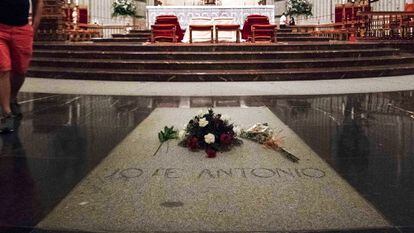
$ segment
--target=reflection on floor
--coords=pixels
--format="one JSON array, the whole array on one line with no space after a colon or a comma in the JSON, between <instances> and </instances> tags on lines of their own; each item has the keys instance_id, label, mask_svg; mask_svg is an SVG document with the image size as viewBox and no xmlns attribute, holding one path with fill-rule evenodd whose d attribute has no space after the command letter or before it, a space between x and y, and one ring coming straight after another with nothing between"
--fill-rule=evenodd
<instances>
[{"instance_id":1,"label":"reflection on floor","mask_svg":"<svg viewBox=\"0 0 414 233\"><path fill-rule=\"evenodd\" d=\"M240 107L267 106L338 172L363 196L369 201L396 226L395 232L413 232L414 220L414 142L414 92L399 92L333 96L288 97L182 97L135 97L58 95L25 93L20 98L24 114L17 131L11 134L1 135L0 176L0 230L7 232L29 232L90 171L144 119L157 107Z\"/></svg>"}]
</instances>

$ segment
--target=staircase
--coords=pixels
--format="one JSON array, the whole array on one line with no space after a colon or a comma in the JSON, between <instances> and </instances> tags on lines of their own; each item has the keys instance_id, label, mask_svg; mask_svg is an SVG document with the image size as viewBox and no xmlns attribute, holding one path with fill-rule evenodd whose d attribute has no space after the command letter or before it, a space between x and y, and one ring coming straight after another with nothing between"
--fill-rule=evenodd
<instances>
[{"instance_id":1,"label":"staircase","mask_svg":"<svg viewBox=\"0 0 414 233\"><path fill-rule=\"evenodd\" d=\"M305 80L355 78L414 74L414 55L402 53L399 49L386 47L375 43L353 44L306 43L300 44L235 44L163 45L111 44L68 44L42 43L35 45L34 57L28 76L41 78L103 80L134 81L259 81L282 80Z\"/></svg>"},{"instance_id":2,"label":"staircase","mask_svg":"<svg viewBox=\"0 0 414 233\"><path fill-rule=\"evenodd\" d=\"M150 40L151 30L132 30L128 33L124 34L113 34L111 38L97 38L93 39L93 42L113 42L120 43L118 42L133 43L138 43L147 42ZM279 29L277 33L277 38L279 42L315 42L328 41L328 38L316 37L313 36L309 33L292 32L292 29L287 28L285 29Z\"/></svg>"}]
</instances>

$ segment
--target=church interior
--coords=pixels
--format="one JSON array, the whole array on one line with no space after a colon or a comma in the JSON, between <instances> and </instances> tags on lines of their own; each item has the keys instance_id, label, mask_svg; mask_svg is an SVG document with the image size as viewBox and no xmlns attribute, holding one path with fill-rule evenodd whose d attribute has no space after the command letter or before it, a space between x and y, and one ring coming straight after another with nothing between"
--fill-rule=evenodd
<instances>
[{"instance_id":1,"label":"church interior","mask_svg":"<svg viewBox=\"0 0 414 233\"><path fill-rule=\"evenodd\" d=\"M12 132L0 132L0 233L73 233L196 232L382 233L414 233L414 65L414 0L43 0L40 26L34 33L33 53L24 84L17 98L22 116L15 120ZM35 18L31 8L31 22Z\"/></svg>"}]
</instances>

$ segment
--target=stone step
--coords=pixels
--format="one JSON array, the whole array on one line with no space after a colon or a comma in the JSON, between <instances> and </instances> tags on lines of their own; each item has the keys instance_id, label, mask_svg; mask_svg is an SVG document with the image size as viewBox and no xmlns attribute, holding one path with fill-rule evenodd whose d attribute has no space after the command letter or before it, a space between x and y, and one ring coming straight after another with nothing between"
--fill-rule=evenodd
<instances>
[{"instance_id":1,"label":"stone step","mask_svg":"<svg viewBox=\"0 0 414 233\"><path fill-rule=\"evenodd\" d=\"M283 51L240 51L206 52L168 51L164 52L160 51L143 52L123 51L102 51L98 50L90 51L66 50L56 50L34 49L34 57L52 58L66 58L111 59L127 60L128 59L157 60L165 60L169 59L178 61L183 60L227 60L236 59L240 60L259 59L309 59L323 58L360 57L375 57L397 55L399 54L399 50L390 48L372 49L340 50L323 50Z\"/></svg>"},{"instance_id":2,"label":"stone step","mask_svg":"<svg viewBox=\"0 0 414 233\"><path fill-rule=\"evenodd\" d=\"M254 44L250 43L242 43L238 44L234 43L228 43L212 44L208 43L196 44L186 44L180 43L174 44L170 43L148 44L144 45L135 43L124 44L116 43L104 43L100 44L88 43L35 43L34 48L36 49L59 50L82 51L127 51L131 52L146 51L158 51L162 52L177 51L204 52L238 51L291 51L312 50L316 51L323 50L346 50L369 49L380 49L386 47L387 45L374 42L354 43L339 43L315 42L311 43L303 42L299 42L295 43L291 43L287 44L283 43L258 43ZM391 43L389 46L393 46Z\"/></svg>"},{"instance_id":3,"label":"stone step","mask_svg":"<svg viewBox=\"0 0 414 233\"><path fill-rule=\"evenodd\" d=\"M366 66L324 68L288 69L243 70L228 70L224 72L221 70L199 70L195 71L191 70L119 70L88 69L80 68L64 69L56 67L31 67L28 73L29 77L64 79L99 80L134 81L268 81L291 80L341 79L348 78L379 77L411 74L414 73L414 64L403 64L401 65L389 65L364 67Z\"/></svg>"},{"instance_id":4,"label":"stone step","mask_svg":"<svg viewBox=\"0 0 414 233\"><path fill-rule=\"evenodd\" d=\"M146 38L125 38L121 37L119 38L93 38L92 41L98 43L103 43L107 42L112 43L120 43L118 42L125 43L141 43L146 42L150 39Z\"/></svg>"},{"instance_id":5,"label":"stone step","mask_svg":"<svg viewBox=\"0 0 414 233\"><path fill-rule=\"evenodd\" d=\"M276 33L277 37L308 37L313 36L309 33L295 33L297 32L293 33L278 32Z\"/></svg>"},{"instance_id":6,"label":"stone step","mask_svg":"<svg viewBox=\"0 0 414 233\"><path fill-rule=\"evenodd\" d=\"M112 37L115 38L143 38L147 39L150 38L151 34L149 33L128 33L126 34L112 34Z\"/></svg>"},{"instance_id":7,"label":"stone step","mask_svg":"<svg viewBox=\"0 0 414 233\"><path fill-rule=\"evenodd\" d=\"M32 63L33 66L42 67L73 68L95 69L126 70L193 70L226 70L226 72L230 70L260 70L264 69L313 68L345 67L362 66L369 66L388 65L403 64L407 63L414 64L414 56L409 56L405 57L399 56L388 56L384 57L352 58L335 58L313 59L295 59L251 60L202 60L198 61L188 60L183 60L179 61L173 60L124 60L102 59L90 60L92 59L44 58L33 58Z\"/></svg>"},{"instance_id":8,"label":"stone step","mask_svg":"<svg viewBox=\"0 0 414 233\"><path fill-rule=\"evenodd\" d=\"M327 41L331 40L329 38L319 37L301 36L282 36L284 37L279 37L276 39L280 42L284 42L301 41L301 42L308 41Z\"/></svg>"},{"instance_id":9,"label":"stone step","mask_svg":"<svg viewBox=\"0 0 414 233\"><path fill-rule=\"evenodd\" d=\"M149 41L150 37L130 37L126 34L127 36L123 37L119 35L118 37L110 38L96 38L92 39L93 42L100 43L104 42L107 43L131 43L136 42L140 43ZM277 40L281 42L294 42L298 41L305 42L314 42L327 41L331 40L329 38L319 37L304 36L294 35L295 36L289 35L285 35L281 36L277 36Z\"/></svg>"},{"instance_id":10,"label":"stone step","mask_svg":"<svg viewBox=\"0 0 414 233\"><path fill-rule=\"evenodd\" d=\"M131 33L146 33L150 34L151 32L151 30L134 30L136 29L128 31Z\"/></svg>"},{"instance_id":11,"label":"stone step","mask_svg":"<svg viewBox=\"0 0 414 233\"><path fill-rule=\"evenodd\" d=\"M292 32L292 29L288 28L282 29L283 28L279 28L278 31L279 32L285 32L289 33Z\"/></svg>"}]
</instances>

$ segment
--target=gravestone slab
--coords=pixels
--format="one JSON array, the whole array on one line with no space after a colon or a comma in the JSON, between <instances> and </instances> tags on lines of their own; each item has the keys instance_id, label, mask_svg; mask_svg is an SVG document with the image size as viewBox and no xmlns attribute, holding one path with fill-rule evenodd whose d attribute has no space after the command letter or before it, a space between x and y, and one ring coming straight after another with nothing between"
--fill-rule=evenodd
<instances>
[{"instance_id":1,"label":"gravestone slab","mask_svg":"<svg viewBox=\"0 0 414 233\"><path fill-rule=\"evenodd\" d=\"M194 153L178 146L176 141L167 142L157 154L153 155L159 145L157 134L165 125L181 127L200 109L176 109L165 108L157 109L144 121L95 169L81 182L72 191L37 227L50 230L65 230L131 232L142 231L284 231L352 229L367 229L383 227L389 227L389 223L382 216L331 168L323 161L291 130L285 125L267 108L216 108L215 112L230 115L234 122L246 128L254 123L267 122L284 136L284 147L300 159L300 163L292 163L277 152L264 148L256 143L244 140L243 145L225 153L219 153L216 159L207 159L203 151Z\"/></svg>"}]
</instances>

